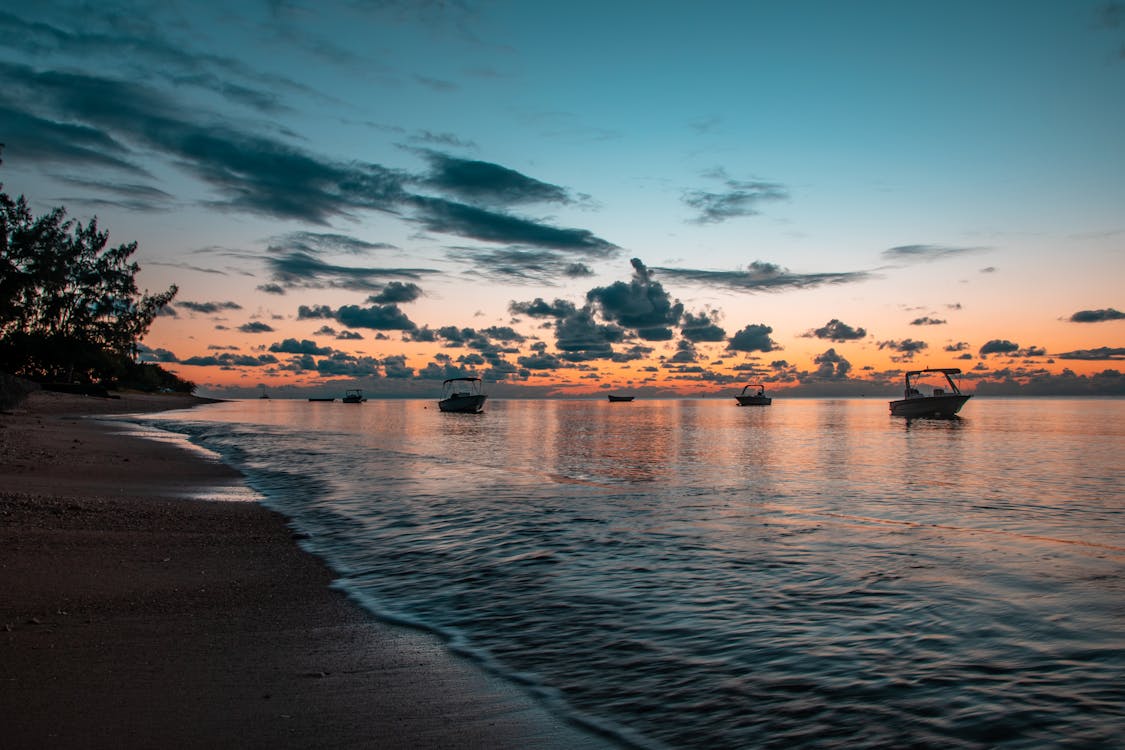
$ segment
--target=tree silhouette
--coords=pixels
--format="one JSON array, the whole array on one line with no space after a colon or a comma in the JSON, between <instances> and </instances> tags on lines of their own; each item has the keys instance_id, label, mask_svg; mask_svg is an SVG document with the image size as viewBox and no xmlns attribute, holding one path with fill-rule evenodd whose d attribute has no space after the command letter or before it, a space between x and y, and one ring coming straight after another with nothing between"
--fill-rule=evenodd
<instances>
[{"instance_id":1,"label":"tree silhouette","mask_svg":"<svg viewBox=\"0 0 1125 750\"><path fill-rule=\"evenodd\" d=\"M159 311L177 295L175 284L155 296L140 292L135 281L140 266L130 259L138 247L135 242L107 248L109 233L99 229L95 218L85 225L66 217L66 208L59 207L40 217L33 216L23 195L13 200L0 188L0 364L12 374L43 382L94 383L110 386L138 379L149 385L190 391L194 386L156 367L136 363L137 349Z\"/></svg>"}]
</instances>

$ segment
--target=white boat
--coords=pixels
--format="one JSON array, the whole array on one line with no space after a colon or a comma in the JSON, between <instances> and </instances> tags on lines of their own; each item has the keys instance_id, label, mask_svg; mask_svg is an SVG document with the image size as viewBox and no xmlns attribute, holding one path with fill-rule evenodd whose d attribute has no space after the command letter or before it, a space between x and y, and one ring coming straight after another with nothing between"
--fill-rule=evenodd
<instances>
[{"instance_id":1,"label":"white boat","mask_svg":"<svg viewBox=\"0 0 1125 750\"><path fill-rule=\"evenodd\" d=\"M437 403L441 412L469 413L479 413L483 411L483 406L487 397L483 391L483 382L480 378L470 377L460 377L443 380L442 399Z\"/></svg>"},{"instance_id":2,"label":"white boat","mask_svg":"<svg viewBox=\"0 0 1125 750\"><path fill-rule=\"evenodd\" d=\"M905 398L889 402L891 415L911 418L925 417L944 418L953 418L971 396L962 394L951 376L962 373L959 368L928 368L920 370L905 372ZM944 374L949 389L935 387L930 395L924 394L917 387L917 376L937 371Z\"/></svg>"},{"instance_id":3,"label":"white boat","mask_svg":"<svg viewBox=\"0 0 1125 750\"><path fill-rule=\"evenodd\" d=\"M739 406L769 406L772 402L772 398L765 395L764 389L764 385L755 383L745 385L739 395L735 396ZM750 388L757 388L757 392L747 393Z\"/></svg>"}]
</instances>

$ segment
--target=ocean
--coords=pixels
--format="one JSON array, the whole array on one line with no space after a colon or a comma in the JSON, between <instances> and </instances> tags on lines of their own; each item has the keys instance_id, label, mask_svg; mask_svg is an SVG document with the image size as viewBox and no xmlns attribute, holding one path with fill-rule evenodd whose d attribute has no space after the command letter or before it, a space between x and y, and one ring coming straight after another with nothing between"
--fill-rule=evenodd
<instances>
[{"instance_id":1,"label":"ocean","mask_svg":"<svg viewBox=\"0 0 1125 750\"><path fill-rule=\"evenodd\" d=\"M771 407L738 407L731 398L685 400L489 400L482 415L442 414L434 401L390 400L351 404L262 399L138 417L146 426L184 435L241 470L264 504L290 517L305 546L340 574L337 585L379 617L436 633L455 651L531 692L550 709L629 748L1121 748L1125 724L1125 399L971 399L958 420L906 420L889 416L885 399L776 399Z\"/></svg>"}]
</instances>

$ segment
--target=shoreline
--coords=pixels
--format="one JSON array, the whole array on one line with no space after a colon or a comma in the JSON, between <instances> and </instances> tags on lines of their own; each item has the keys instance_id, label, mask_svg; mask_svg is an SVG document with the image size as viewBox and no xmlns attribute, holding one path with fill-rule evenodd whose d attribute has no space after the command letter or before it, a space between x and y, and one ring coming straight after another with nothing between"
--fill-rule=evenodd
<instances>
[{"instance_id":1,"label":"shoreline","mask_svg":"<svg viewBox=\"0 0 1125 750\"><path fill-rule=\"evenodd\" d=\"M557 717L517 688L452 654L436 636L380 621L331 585L334 576L324 563L298 546L284 516L257 503L191 499L212 486L242 483L239 471L172 443L149 440L87 416L151 412L210 402L192 397L124 395L119 401L36 391L22 406L0 415L0 683L0 715L5 715L4 743L17 747L175 746L179 747L600 748L614 745Z\"/></svg>"}]
</instances>

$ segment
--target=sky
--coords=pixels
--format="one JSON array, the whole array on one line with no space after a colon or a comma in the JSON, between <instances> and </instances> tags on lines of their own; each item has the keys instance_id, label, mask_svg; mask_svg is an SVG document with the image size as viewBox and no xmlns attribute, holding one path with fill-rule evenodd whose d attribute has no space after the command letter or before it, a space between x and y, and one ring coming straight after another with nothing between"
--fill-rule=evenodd
<instances>
[{"instance_id":1,"label":"sky","mask_svg":"<svg viewBox=\"0 0 1125 750\"><path fill-rule=\"evenodd\" d=\"M0 10L0 184L42 213L61 205L81 223L95 217L114 245L136 241L140 285L154 293L176 284L180 292L143 341L142 355L218 396L330 394L361 386L371 395L432 395L444 377L479 375L500 396L720 395L760 381L775 395L895 395L905 370L959 366L964 389L981 393L1125 393L1125 3L1041 0L922 2L572 2L355 0L244 2L41 2Z\"/></svg>"}]
</instances>

